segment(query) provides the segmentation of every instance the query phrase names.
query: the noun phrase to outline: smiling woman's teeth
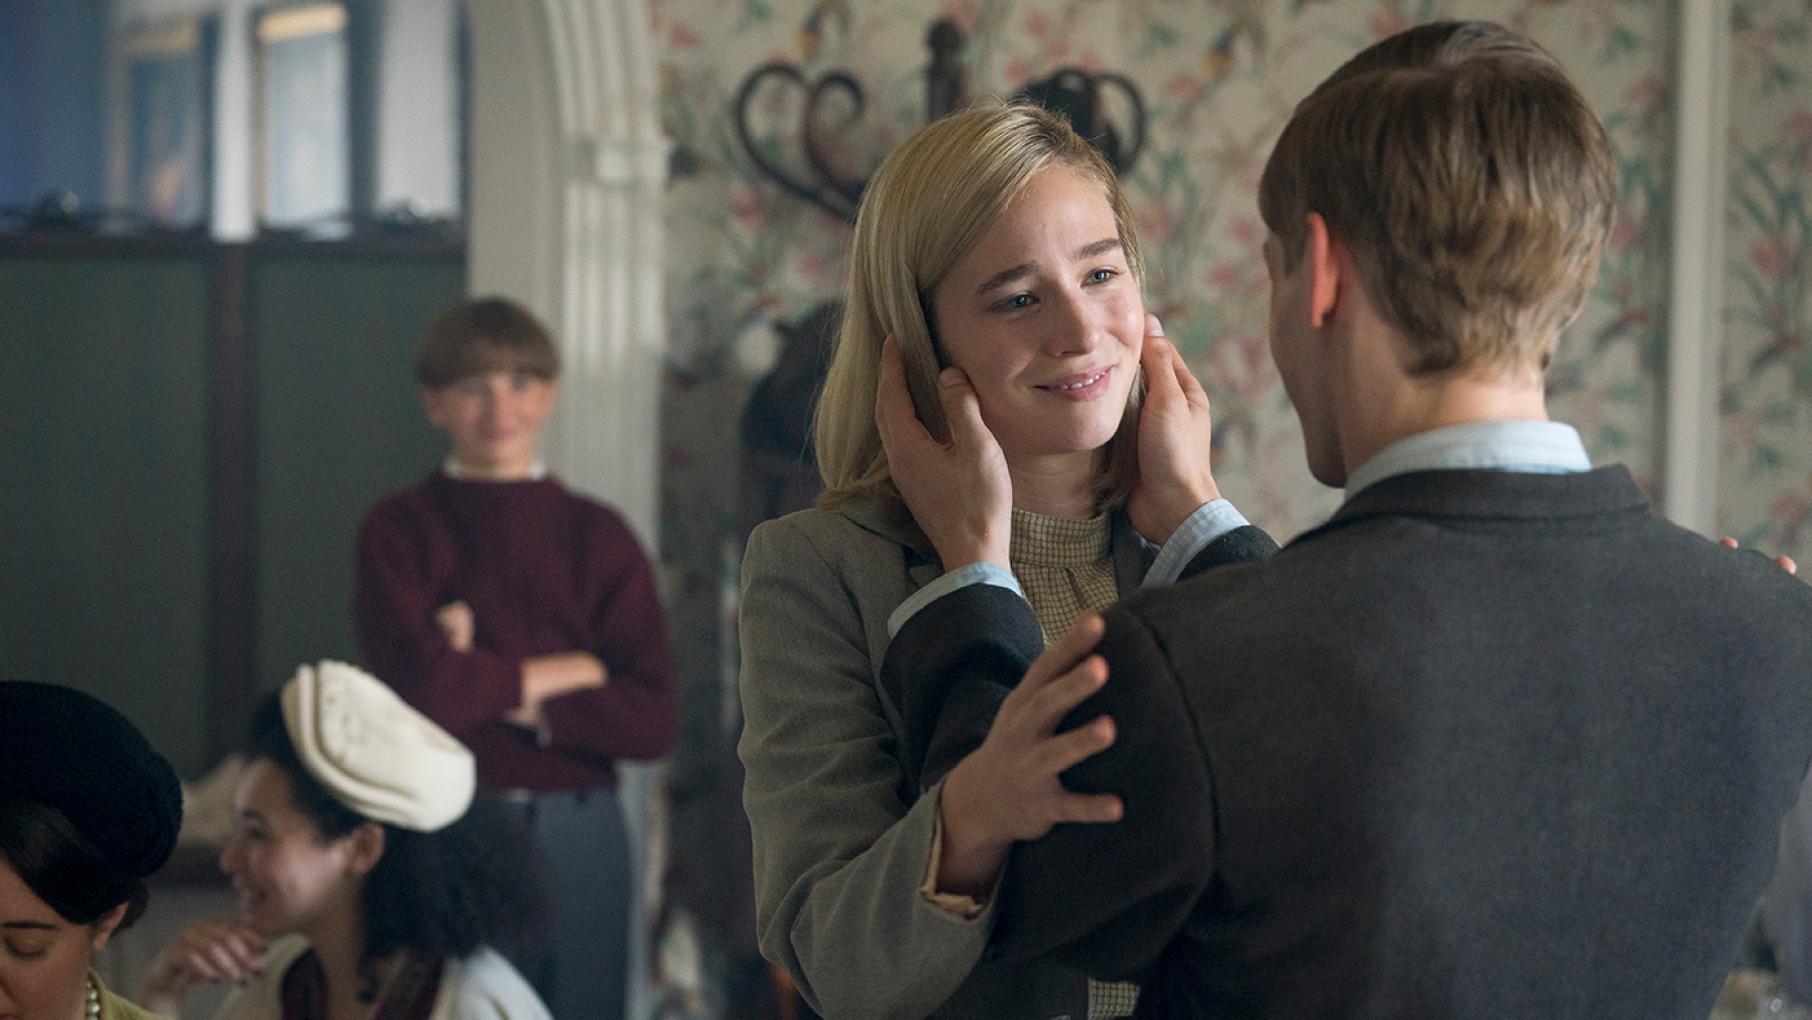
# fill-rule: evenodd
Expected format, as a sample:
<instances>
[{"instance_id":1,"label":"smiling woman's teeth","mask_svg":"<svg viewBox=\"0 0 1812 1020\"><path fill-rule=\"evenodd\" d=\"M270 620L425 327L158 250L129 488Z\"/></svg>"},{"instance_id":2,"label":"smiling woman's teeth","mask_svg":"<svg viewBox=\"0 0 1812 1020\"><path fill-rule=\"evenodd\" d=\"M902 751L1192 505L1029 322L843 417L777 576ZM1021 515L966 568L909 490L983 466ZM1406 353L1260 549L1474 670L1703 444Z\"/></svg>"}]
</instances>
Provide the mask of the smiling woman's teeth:
<instances>
[{"instance_id":1,"label":"smiling woman's teeth","mask_svg":"<svg viewBox=\"0 0 1812 1020\"><path fill-rule=\"evenodd\" d=\"M1082 381L1068 384L1055 384L1049 388L1061 390L1079 390L1091 385L1098 381L1108 372L1104 369Z\"/></svg>"}]
</instances>

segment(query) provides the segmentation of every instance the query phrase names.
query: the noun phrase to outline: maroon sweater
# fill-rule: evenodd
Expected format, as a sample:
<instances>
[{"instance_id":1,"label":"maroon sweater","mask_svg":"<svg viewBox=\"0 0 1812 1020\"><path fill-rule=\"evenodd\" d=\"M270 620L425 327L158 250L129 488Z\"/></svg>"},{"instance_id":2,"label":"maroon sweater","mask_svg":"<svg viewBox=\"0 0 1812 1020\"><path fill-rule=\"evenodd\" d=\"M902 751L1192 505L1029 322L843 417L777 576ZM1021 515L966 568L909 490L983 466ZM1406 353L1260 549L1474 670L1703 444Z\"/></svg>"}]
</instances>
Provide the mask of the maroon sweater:
<instances>
[{"instance_id":1,"label":"maroon sweater","mask_svg":"<svg viewBox=\"0 0 1812 1020\"><path fill-rule=\"evenodd\" d=\"M368 513L360 534L354 613L363 662L408 701L465 742L475 754L481 783L501 789L567 790L615 785L614 760L657 758L669 749L677 722L668 642L650 563L630 530L611 509L571 493L553 479L516 482L460 481L437 472L421 485L386 497ZM592 652L608 669L606 686L550 699L544 703L545 733L538 735L499 718L521 704L521 662L525 657L578 650ZM437 609L459 599L469 604L475 619L474 649L454 652L433 617Z\"/></svg>"}]
</instances>

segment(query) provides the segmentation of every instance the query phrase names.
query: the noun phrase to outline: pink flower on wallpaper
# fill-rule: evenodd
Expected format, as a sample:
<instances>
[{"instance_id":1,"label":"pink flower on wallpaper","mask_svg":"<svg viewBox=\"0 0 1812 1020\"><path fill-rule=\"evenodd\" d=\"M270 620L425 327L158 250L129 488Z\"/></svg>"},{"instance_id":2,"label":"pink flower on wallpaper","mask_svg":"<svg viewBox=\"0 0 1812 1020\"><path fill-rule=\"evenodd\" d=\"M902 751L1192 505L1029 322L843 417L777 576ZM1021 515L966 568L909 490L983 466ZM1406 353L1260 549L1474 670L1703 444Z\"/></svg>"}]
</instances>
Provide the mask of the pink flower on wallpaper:
<instances>
[{"instance_id":1,"label":"pink flower on wallpaper","mask_svg":"<svg viewBox=\"0 0 1812 1020\"><path fill-rule=\"evenodd\" d=\"M966 33L972 32L978 15L978 5L976 0L950 0L943 6L943 16L953 22Z\"/></svg>"},{"instance_id":2,"label":"pink flower on wallpaper","mask_svg":"<svg viewBox=\"0 0 1812 1020\"><path fill-rule=\"evenodd\" d=\"M1803 493L1789 493L1782 496L1770 505L1769 514L1773 519L1794 521L1804 519L1812 510L1812 504Z\"/></svg>"},{"instance_id":3,"label":"pink flower on wallpaper","mask_svg":"<svg viewBox=\"0 0 1812 1020\"><path fill-rule=\"evenodd\" d=\"M1751 247L1750 254L1751 264L1765 277L1776 282L1786 280L1792 272L1795 259L1781 243L1778 238L1769 237L1761 240Z\"/></svg>"},{"instance_id":4,"label":"pink flower on wallpaper","mask_svg":"<svg viewBox=\"0 0 1812 1020\"><path fill-rule=\"evenodd\" d=\"M1607 242L1610 250L1620 252L1629 250L1634 244L1640 233L1631 216L1619 215L1615 221Z\"/></svg>"},{"instance_id":5,"label":"pink flower on wallpaper","mask_svg":"<svg viewBox=\"0 0 1812 1020\"><path fill-rule=\"evenodd\" d=\"M1246 330L1234 329L1222 333L1212 341L1212 360L1235 371L1216 373L1217 383L1249 399L1269 389L1273 377L1271 373L1269 344L1267 335Z\"/></svg>"},{"instance_id":6,"label":"pink flower on wallpaper","mask_svg":"<svg viewBox=\"0 0 1812 1020\"><path fill-rule=\"evenodd\" d=\"M822 252L812 251L800 256L795 262L794 269L799 279L815 291L827 290L835 280L836 274L830 260L825 257Z\"/></svg>"},{"instance_id":7,"label":"pink flower on wallpaper","mask_svg":"<svg viewBox=\"0 0 1812 1020\"><path fill-rule=\"evenodd\" d=\"M1014 57L1005 64L1003 71L1008 87L1016 89L1030 80L1033 74L1034 66L1031 60L1025 57Z\"/></svg>"},{"instance_id":8,"label":"pink flower on wallpaper","mask_svg":"<svg viewBox=\"0 0 1812 1020\"><path fill-rule=\"evenodd\" d=\"M1648 75L1636 80L1624 91L1624 101L1644 111L1651 110L1660 105L1667 96L1667 87L1660 77L1655 75Z\"/></svg>"},{"instance_id":9,"label":"pink flower on wallpaper","mask_svg":"<svg viewBox=\"0 0 1812 1020\"><path fill-rule=\"evenodd\" d=\"M1159 247L1169 243L1174 233L1175 219L1168 208L1159 200L1150 200L1135 205L1134 218L1140 241L1147 248Z\"/></svg>"},{"instance_id":10,"label":"pink flower on wallpaper","mask_svg":"<svg viewBox=\"0 0 1812 1020\"><path fill-rule=\"evenodd\" d=\"M690 26L683 24L674 24L669 37L671 46L675 49L686 49L695 48L700 42L698 35Z\"/></svg>"},{"instance_id":11,"label":"pink flower on wallpaper","mask_svg":"<svg viewBox=\"0 0 1812 1020\"><path fill-rule=\"evenodd\" d=\"M753 231L762 227L767 217L766 203L758 190L751 183L740 181L731 186L728 198L731 214L735 221L746 230Z\"/></svg>"},{"instance_id":12,"label":"pink flower on wallpaper","mask_svg":"<svg viewBox=\"0 0 1812 1020\"><path fill-rule=\"evenodd\" d=\"M1245 276L1244 267L1237 263L1223 261L1210 266L1206 282L1210 289L1219 292L1235 291L1240 288Z\"/></svg>"},{"instance_id":13,"label":"pink flower on wallpaper","mask_svg":"<svg viewBox=\"0 0 1812 1020\"><path fill-rule=\"evenodd\" d=\"M1024 27L1027 35L1034 39L1045 39L1052 32L1052 25L1050 20L1043 12L1035 10L1028 13L1024 22Z\"/></svg>"},{"instance_id":14,"label":"pink flower on wallpaper","mask_svg":"<svg viewBox=\"0 0 1812 1020\"><path fill-rule=\"evenodd\" d=\"M1268 231L1260 221L1251 217L1242 216L1234 219L1229 227L1228 234L1236 242L1245 248L1255 248L1261 246Z\"/></svg>"},{"instance_id":15,"label":"pink flower on wallpaper","mask_svg":"<svg viewBox=\"0 0 1812 1020\"><path fill-rule=\"evenodd\" d=\"M1392 7L1378 11L1367 21L1367 27L1376 39L1382 39L1411 27L1400 11Z\"/></svg>"},{"instance_id":16,"label":"pink flower on wallpaper","mask_svg":"<svg viewBox=\"0 0 1812 1020\"><path fill-rule=\"evenodd\" d=\"M1783 122L1781 126L1781 132L1788 137L1802 143L1812 143L1812 109L1806 109L1802 108L1791 113Z\"/></svg>"},{"instance_id":17,"label":"pink flower on wallpaper","mask_svg":"<svg viewBox=\"0 0 1812 1020\"><path fill-rule=\"evenodd\" d=\"M1198 76L1188 73L1178 73L1167 80L1163 87L1164 94L1185 104L1194 101L1205 86L1206 82Z\"/></svg>"}]
</instances>

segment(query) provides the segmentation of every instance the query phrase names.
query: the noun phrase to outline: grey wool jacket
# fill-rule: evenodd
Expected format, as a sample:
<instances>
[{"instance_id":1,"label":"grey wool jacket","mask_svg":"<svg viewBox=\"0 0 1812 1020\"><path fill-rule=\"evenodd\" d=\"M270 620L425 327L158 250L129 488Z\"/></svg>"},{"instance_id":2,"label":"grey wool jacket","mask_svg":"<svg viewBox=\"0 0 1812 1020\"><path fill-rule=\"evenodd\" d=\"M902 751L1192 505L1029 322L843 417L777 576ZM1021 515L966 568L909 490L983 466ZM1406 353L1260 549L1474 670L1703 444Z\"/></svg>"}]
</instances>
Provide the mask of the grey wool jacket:
<instances>
[{"instance_id":1,"label":"grey wool jacket","mask_svg":"<svg viewBox=\"0 0 1812 1020\"><path fill-rule=\"evenodd\" d=\"M934 552L909 517L865 502L830 510L804 510L761 525L752 533L745 556L739 626L742 650L741 692L745 721L738 751L745 765L744 801L752 828L759 943L765 956L787 968L812 1006L828 1018L967 1017L1085 1020L1087 977L1053 959L990 960L983 957L994 921L992 901L979 917L965 920L928 902L920 893L928 865L939 786L922 792L914 779L919 753L905 747L907 698L883 688L879 675L889 644L887 619L911 594L943 573ZM1136 592L1156 553L1120 513L1111 520L1110 552L1118 591ZM1193 559L1183 575L1269 554L1277 548L1263 532L1248 525L1218 538ZM986 734L993 710L974 711L963 731L947 734L945 750L957 758Z\"/></svg>"},{"instance_id":2,"label":"grey wool jacket","mask_svg":"<svg viewBox=\"0 0 1812 1020\"><path fill-rule=\"evenodd\" d=\"M739 625L742 654L740 688L745 721L738 749L746 770L744 801L752 827L759 943L765 956L787 968L810 1004L827 1018L1028 1017L1086 1016L1086 977L1047 959L993 964L982 959L993 920L992 908L967 921L928 902L920 893L929 860L938 790L919 797L900 754L901 706L881 693L877 677L889 642L887 619L913 592L943 573L934 552L910 519L864 502L833 510L809 509L762 524L751 534L744 560ZM1135 590L1154 552L1121 520L1115 520L1112 548L1120 591Z\"/></svg>"},{"instance_id":3,"label":"grey wool jacket","mask_svg":"<svg viewBox=\"0 0 1812 1020\"><path fill-rule=\"evenodd\" d=\"M1121 794L1126 814L1115 826L1065 826L1015 849L996 895L995 964L1054 956L1098 976L1142 979L1142 1017L1706 1017L1773 864L1777 825L1812 757L1812 591L1759 556L1725 549L1662 520L1621 467L1572 476L1445 470L1392 477L1358 493L1332 519L1268 559L1133 596L1107 613L1108 683L1066 723L1112 714L1122 738L1064 775L1071 789ZM883 667L890 674L940 677L953 693L982 684L1010 688L1040 647L1036 619L1011 593L977 586L937 600L902 627Z\"/></svg>"}]
</instances>

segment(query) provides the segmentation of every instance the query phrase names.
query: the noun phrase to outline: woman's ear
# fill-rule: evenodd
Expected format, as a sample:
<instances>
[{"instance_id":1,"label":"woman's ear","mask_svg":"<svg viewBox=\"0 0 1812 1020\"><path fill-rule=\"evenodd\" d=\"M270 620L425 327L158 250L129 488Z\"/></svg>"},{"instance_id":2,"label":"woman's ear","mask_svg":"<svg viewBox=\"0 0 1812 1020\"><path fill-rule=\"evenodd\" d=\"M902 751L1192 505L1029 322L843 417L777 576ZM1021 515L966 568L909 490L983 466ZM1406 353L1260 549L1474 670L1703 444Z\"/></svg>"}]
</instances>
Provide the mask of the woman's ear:
<instances>
[{"instance_id":1,"label":"woman's ear","mask_svg":"<svg viewBox=\"0 0 1812 1020\"><path fill-rule=\"evenodd\" d=\"M113 934L120 926L129 908L129 903L123 902L107 912L95 921L92 926L91 948L96 952L105 947Z\"/></svg>"},{"instance_id":2,"label":"woman's ear","mask_svg":"<svg viewBox=\"0 0 1812 1020\"><path fill-rule=\"evenodd\" d=\"M362 823L344 837L348 842L350 852L346 864L353 875L362 877L370 873L382 857L386 847L386 832L381 824L367 821Z\"/></svg>"}]
</instances>

